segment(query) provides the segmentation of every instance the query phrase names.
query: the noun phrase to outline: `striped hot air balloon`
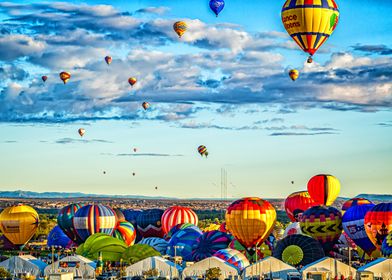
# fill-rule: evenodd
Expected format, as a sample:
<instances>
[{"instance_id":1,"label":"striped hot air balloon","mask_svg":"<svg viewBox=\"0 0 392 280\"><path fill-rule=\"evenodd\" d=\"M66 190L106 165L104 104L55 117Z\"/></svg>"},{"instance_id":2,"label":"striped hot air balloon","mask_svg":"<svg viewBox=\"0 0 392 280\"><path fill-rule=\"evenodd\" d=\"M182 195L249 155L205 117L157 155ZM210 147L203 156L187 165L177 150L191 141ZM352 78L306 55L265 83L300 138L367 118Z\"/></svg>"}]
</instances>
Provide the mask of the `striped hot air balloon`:
<instances>
[{"instance_id":1,"label":"striped hot air balloon","mask_svg":"<svg viewBox=\"0 0 392 280\"><path fill-rule=\"evenodd\" d=\"M209 154L207 149L206 146L202 145L201 144L198 148L198 153L202 156L208 157L208 153Z\"/></svg>"},{"instance_id":2,"label":"striped hot air balloon","mask_svg":"<svg viewBox=\"0 0 392 280\"><path fill-rule=\"evenodd\" d=\"M136 231L133 225L129 222L125 221L121 221L120 223L119 221L113 233L113 237L123 241L129 246L133 245L135 243L136 235Z\"/></svg>"},{"instance_id":3,"label":"striped hot air balloon","mask_svg":"<svg viewBox=\"0 0 392 280\"><path fill-rule=\"evenodd\" d=\"M141 240L138 244L144 244L148 245L152 247L161 254L164 255L165 255L169 244L165 239L157 237L149 237Z\"/></svg>"},{"instance_id":4,"label":"striped hot air balloon","mask_svg":"<svg viewBox=\"0 0 392 280\"><path fill-rule=\"evenodd\" d=\"M86 205L79 209L75 214L73 221L73 225L75 229L77 234L83 242L91 235L98 233L104 233L112 236L114 229L117 224L117 217L113 209L109 207L102 205Z\"/></svg>"},{"instance_id":5,"label":"striped hot air balloon","mask_svg":"<svg viewBox=\"0 0 392 280\"><path fill-rule=\"evenodd\" d=\"M64 232L72 241L77 243L79 244L83 242L78 236L75 229L73 225L73 218L75 214L80 208L84 206L84 205L79 203L75 203L66 206L61 209L57 217L57 222L60 227Z\"/></svg>"},{"instance_id":6,"label":"striped hot air balloon","mask_svg":"<svg viewBox=\"0 0 392 280\"><path fill-rule=\"evenodd\" d=\"M199 261L208 257L210 257L219 250L227 248L232 239L232 238L229 234L222 232L218 230L208 231L203 233L203 235L198 238L196 244L193 248L192 255L192 259L195 261Z\"/></svg>"},{"instance_id":7,"label":"striped hot air balloon","mask_svg":"<svg viewBox=\"0 0 392 280\"><path fill-rule=\"evenodd\" d=\"M292 222L298 222L303 212L310 208L310 207L318 205L318 203L317 203L312 199L307 191L300 191L290 194L285 200L285 208L287 216L289 217Z\"/></svg>"},{"instance_id":8,"label":"striped hot air balloon","mask_svg":"<svg viewBox=\"0 0 392 280\"><path fill-rule=\"evenodd\" d=\"M180 39L184 33L185 33L187 29L187 25L186 22L182 21L178 21L174 23L173 26L174 31L176 32L179 37Z\"/></svg>"},{"instance_id":9,"label":"striped hot air balloon","mask_svg":"<svg viewBox=\"0 0 392 280\"><path fill-rule=\"evenodd\" d=\"M230 264L234 265L239 271L243 270L246 267L250 265L249 261L244 254L243 254L237 250L233 249L222 249L215 253L214 256L219 258Z\"/></svg>"},{"instance_id":10,"label":"striped hot air balloon","mask_svg":"<svg viewBox=\"0 0 392 280\"><path fill-rule=\"evenodd\" d=\"M390 231L392 231L392 202L388 203L381 203L376 205L366 213L364 221L365 227L366 232L369 238L376 247L380 250L383 241Z\"/></svg>"},{"instance_id":11,"label":"striped hot air balloon","mask_svg":"<svg viewBox=\"0 0 392 280\"><path fill-rule=\"evenodd\" d=\"M367 204L373 204L370 200L363 198L357 197L359 198L353 198L346 201L344 203L342 206L342 213L344 214L350 207Z\"/></svg>"},{"instance_id":12,"label":"striped hot air balloon","mask_svg":"<svg viewBox=\"0 0 392 280\"><path fill-rule=\"evenodd\" d=\"M177 206L171 206L164 212L161 219L162 229L164 233L165 234L166 234L175 226L179 224L188 223L189 223L193 224L197 226L198 222L198 217L196 213L191 209L187 207Z\"/></svg>"},{"instance_id":13,"label":"striped hot air balloon","mask_svg":"<svg viewBox=\"0 0 392 280\"><path fill-rule=\"evenodd\" d=\"M68 72L61 72L59 75L60 78L63 82L65 84L68 82L71 77L71 74Z\"/></svg>"},{"instance_id":14,"label":"striped hot air balloon","mask_svg":"<svg viewBox=\"0 0 392 280\"><path fill-rule=\"evenodd\" d=\"M312 177L308 182L307 186L308 192L313 200L320 205L324 205L328 206L332 205L338 196L340 192L340 184L339 180L335 177L331 175L320 174Z\"/></svg>"}]
</instances>

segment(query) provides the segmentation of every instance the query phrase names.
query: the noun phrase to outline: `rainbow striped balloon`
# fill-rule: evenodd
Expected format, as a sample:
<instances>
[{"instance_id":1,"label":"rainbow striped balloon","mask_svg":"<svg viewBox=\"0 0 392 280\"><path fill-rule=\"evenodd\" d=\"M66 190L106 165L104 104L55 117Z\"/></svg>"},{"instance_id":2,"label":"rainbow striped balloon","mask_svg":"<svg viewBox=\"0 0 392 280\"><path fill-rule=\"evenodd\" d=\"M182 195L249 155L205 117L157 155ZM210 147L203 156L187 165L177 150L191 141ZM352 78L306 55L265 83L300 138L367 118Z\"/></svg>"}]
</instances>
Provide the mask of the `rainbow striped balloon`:
<instances>
[{"instance_id":1,"label":"rainbow striped balloon","mask_svg":"<svg viewBox=\"0 0 392 280\"><path fill-rule=\"evenodd\" d=\"M215 253L214 256L219 258L230 264L234 265L239 271L243 270L246 267L250 265L249 261L244 254L243 254L237 250L233 249L222 249Z\"/></svg>"},{"instance_id":2,"label":"rainbow striped balloon","mask_svg":"<svg viewBox=\"0 0 392 280\"><path fill-rule=\"evenodd\" d=\"M134 227L130 222L122 221L123 222L118 222L117 226L113 233L113 237L123 241L129 246L133 245L135 243L136 235L136 231Z\"/></svg>"},{"instance_id":3,"label":"rainbow striped balloon","mask_svg":"<svg viewBox=\"0 0 392 280\"><path fill-rule=\"evenodd\" d=\"M84 206L84 205L79 203L75 203L66 206L61 209L59 213L57 218L57 222L60 227L69 238L73 241L79 244L83 242L83 240L81 240L77 234L75 229L73 225L73 219L75 215L75 214L80 208Z\"/></svg>"},{"instance_id":4,"label":"rainbow striped balloon","mask_svg":"<svg viewBox=\"0 0 392 280\"><path fill-rule=\"evenodd\" d=\"M164 212L161 218L162 229L164 233L165 234L166 234L175 226L179 224L190 223L197 226L198 222L198 217L196 213L191 209L186 207L178 206L171 206Z\"/></svg>"}]
</instances>

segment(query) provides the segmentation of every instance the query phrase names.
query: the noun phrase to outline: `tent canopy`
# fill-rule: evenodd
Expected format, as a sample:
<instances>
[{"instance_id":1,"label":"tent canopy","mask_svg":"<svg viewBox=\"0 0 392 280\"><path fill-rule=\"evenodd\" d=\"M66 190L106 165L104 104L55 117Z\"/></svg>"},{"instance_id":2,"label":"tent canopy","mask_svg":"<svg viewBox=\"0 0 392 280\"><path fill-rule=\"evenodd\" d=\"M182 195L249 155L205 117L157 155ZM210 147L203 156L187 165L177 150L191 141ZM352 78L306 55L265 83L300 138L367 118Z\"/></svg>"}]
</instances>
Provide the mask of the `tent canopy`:
<instances>
[{"instance_id":1,"label":"tent canopy","mask_svg":"<svg viewBox=\"0 0 392 280\"><path fill-rule=\"evenodd\" d=\"M19 256L14 256L0 263L0 267L4 268L11 273L11 274L16 275L20 273L29 273L37 277L41 275L43 275L44 270L47 265L47 264L42 261L37 259L34 257L30 255L23 255Z\"/></svg>"},{"instance_id":2,"label":"tent canopy","mask_svg":"<svg viewBox=\"0 0 392 280\"><path fill-rule=\"evenodd\" d=\"M382 277L382 279L391 280L392 280L392 259L382 258L378 258L378 259L363 266L358 269L358 272L365 272L363 271L373 272L375 277Z\"/></svg>"},{"instance_id":3,"label":"tent canopy","mask_svg":"<svg viewBox=\"0 0 392 280\"><path fill-rule=\"evenodd\" d=\"M45 276L47 276L50 274L62 272L72 272L76 278L76 276L81 277L84 279L90 279L95 277L95 270L96 264L92 261L82 256L78 255L68 256L61 259L57 261L52 265L47 266L44 272ZM54 271L53 269L54 266Z\"/></svg>"},{"instance_id":4,"label":"tent canopy","mask_svg":"<svg viewBox=\"0 0 392 280\"><path fill-rule=\"evenodd\" d=\"M155 256L145 259L127 267L125 271L127 276L140 276L144 274L142 273L151 269L157 269L159 273L159 276L163 277L167 276L171 278L176 277L180 277L181 267L161 257Z\"/></svg>"},{"instance_id":5,"label":"tent canopy","mask_svg":"<svg viewBox=\"0 0 392 280\"><path fill-rule=\"evenodd\" d=\"M307 273L312 272L323 272L328 273L330 277L336 277L336 276L340 278L342 274L346 279L350 276L355 277L356 275L356 269L353 268L344 263L332 258L328 257L325 257L308 265L302 268L301 273L303 278L305 279Z\"/></svg>"},{"instance_id":6,"label":"tent canopy","mask_svg":"<svg viewBox=\"0 0 392 280\"><path fill-rule=\"evenodd\" d=\"M230 278L228 277L231 276L238 275L238 271L237 268L219 258L215 257L210 257L195 263L192 265L184 269L182 274L183 278L188 277L196 276L201 276L205 275L206 269L218 267L221 271L221 275L220 279Z\"/></svg>"},{"instance_id":7,"label":"tent canopy","mask_svg":"<svg viewBox=\"0 0 392 280\"><path fill-rule=\"evenodd\" d=\"M243 278L246 279L256 275L261 275L265 274L272 273L273 278L281 278L286 279L288 273L297 272L298 274L298 270L294 268L296 267L291 266L276 258L269 256L245 268L243 272Z\"/></svg>"}]
</instances>

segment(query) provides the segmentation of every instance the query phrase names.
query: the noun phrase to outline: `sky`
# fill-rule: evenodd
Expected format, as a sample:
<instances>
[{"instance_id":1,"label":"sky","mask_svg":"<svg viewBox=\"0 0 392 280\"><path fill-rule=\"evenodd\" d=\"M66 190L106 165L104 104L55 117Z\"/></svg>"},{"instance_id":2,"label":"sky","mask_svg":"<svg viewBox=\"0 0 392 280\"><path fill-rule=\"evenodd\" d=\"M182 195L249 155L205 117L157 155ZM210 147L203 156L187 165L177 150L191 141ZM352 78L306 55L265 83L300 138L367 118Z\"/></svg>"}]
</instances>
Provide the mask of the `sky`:
<instances>
[{"instance_id":1,"label":"sky","mask_svg":"<svg viewBox=\"0 0 392 280\"><path fill-rule=\"evenodd\" d=\"M283 27L280 16L283 1L257 1L227 0L224 9L217 18L208 7L208 1L193 0L129 1L63 1L62 2L18 1L0 3L0 190L59 191L107 194L162 196L184 198L221 198L220 173L223 167L228 173L228 198L255 196L266 198L285 197L295 191L305 190L307 181L314 175L322 173L335 175L341 182L341 196L352 197L362 193L391 194L392 168L392 37L389 29L392 24L392 1L355 0L337 1L340 12L339 24L331 37L317 52L311 65L305 62L307 57L292 40ZM180 40L171 26L177 20L187 21L188 30ZM300 71L299 79L292 83L287 72L294 67ZM59 78L60 71L71 72L71 79L65 86ZM208 159L196 153L199 145L205 145L209 153ZM132 88L127 81L129 77L136 77L138 81ZM109 54L114 60L109 66L103 60ZM77 132L82 126L87 133L81 138ZM145 111L140 104L145 101L152 105ZM44 84L40 78L43 74L49 78Z\"/></svg>"}]
</instances>

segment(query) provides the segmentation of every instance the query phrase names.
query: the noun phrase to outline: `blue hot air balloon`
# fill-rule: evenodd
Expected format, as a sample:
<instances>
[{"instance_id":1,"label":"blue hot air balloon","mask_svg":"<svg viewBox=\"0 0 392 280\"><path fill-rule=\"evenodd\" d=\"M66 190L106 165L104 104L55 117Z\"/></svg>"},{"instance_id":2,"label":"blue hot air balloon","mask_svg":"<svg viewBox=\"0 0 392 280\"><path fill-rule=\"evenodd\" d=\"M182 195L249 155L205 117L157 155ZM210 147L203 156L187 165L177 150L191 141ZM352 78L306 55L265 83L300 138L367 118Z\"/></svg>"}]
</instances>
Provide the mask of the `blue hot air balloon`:
<instances>
[{"instance_id":1,"label":"blue hot air balloon","mask_svg":"<svg viewBox=\"0 0 392 280\"><path fill-rule=\"evenodd\" d=\"M146 244L152 247L156 250L163 255L165 255L168 247L168 241L164 240L166 239L155 237L149 237L141 240L138 244Z\"/></svg>"},{"instance_id":2,"label":"blue hot air balloon","mask_svg":"<svg viewBox=\"0 0 392 280\"><path fill-rule=\"evenodd\" d=\"M141 234L138 230L137 223L137 217L142 214L143 211L139 209L127 209L122 211L125 218L125 220L133 224L134 227L136 231L136 238L135 242L137 243L138 242L142 239L142 235Z\"/></svg>"},{"instance_id":3,"label":"blue hot air balloon","mask_svg":"<svg viewBox=\"0 0 392 280\"><path fill-rule=\"evenodd\" d=\"M218 15L223 9L225 5L225 4L224 0L210 0L209 5L211 9L215 14L218 18Z\"/></svg>"},{"instance_id":4,"label":"blue hot air balloon","mask_svg":"<svg viewBox=\"0 0 392 280\"><path fill-rule=\"evenodd\" d=\"M56 247L69 248L76 245L63 231L57 224L53 229L49 232L47 240L47 245L50 247L54 246Z\"/></svg>"},{"instance_id":5,"label":"blue hot air balloon","mask_svg":"<svg viewBox=\"0 0 392 280\"><path fill-rule=\"evenodd\" d=\"M170 239L168 247L167 254L173 256L180 256L186 261L192 261L192 251L193 247L198 243L198 238L202 236L202 232L199 228L195 227L189 227L184 229L177 231Z\"/></svg>"},{"instance_id":6,"label":"blue hot air balloon","mask_svg":"<svg viewBox=\"0 0 392 280\"><path fill-rule=\"evenodd\" d=\"M139 232L144 238L149 237L163 237L163 232L161 222L161 218L164 212L164 210L158 209L147 209L149 210L144 210L141 214L137 216L137 228Z\"/></svg>"},{"instance_id":7,"label":"blue hot air balloon","mask_svg":"<svg viewBox=\"0 0 392 280\"><path fill-rule=\"evenodd\" d=\"M227 233L216 230L205 232L199 237L196 244L193 248L192 255L192 260L199 261L208 257L210 257L218 251L222 249L226 249L231 241L233 237Z\"/></svg>"}]
</instances>

